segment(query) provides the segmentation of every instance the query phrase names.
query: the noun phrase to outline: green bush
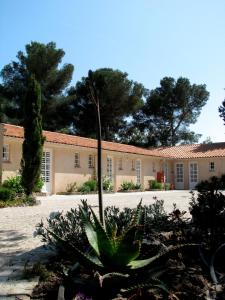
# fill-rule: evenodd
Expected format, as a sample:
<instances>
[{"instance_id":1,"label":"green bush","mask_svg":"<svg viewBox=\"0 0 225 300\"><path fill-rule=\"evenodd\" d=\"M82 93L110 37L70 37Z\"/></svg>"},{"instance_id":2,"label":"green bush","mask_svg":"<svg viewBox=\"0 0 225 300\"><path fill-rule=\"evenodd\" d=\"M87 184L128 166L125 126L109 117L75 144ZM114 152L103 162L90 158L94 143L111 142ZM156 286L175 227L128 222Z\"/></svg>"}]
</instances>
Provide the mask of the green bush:
<instances>
[{"instance_id":1,"label":"green bush","mask_svg":"<svg viewBox=\"0 0 225 300\"><path fill-rule=\"evenodd\" d=\"M34 192L41 192L41 190L44 184L44 180L43 182L42 178L39 178L39 179L34 189Z\"/></svg>"},{"instance_id":2,"label":"green bush","mask_svg":"<svg viewBox=\"0 0 225 300\"><path fill-rule=\"evenodd\" d=\"M83 183L83 185L78 188L77 191L82 193L84 194L97 191L98 185L97 181L93 179L94 180L89 180ZM103 190L106 191L110 192L113 191L113 186L111 182L108 178L104 178L102 183L103 187Z\"/></svg>"},{"instance_id":3,"label":"green bush","mask_svg":"<svg viewBox=\"0 0 225 300\"><path fill-rule=\"evenodd\" d=\"M155 180L149 180L149 188L155 190L155 189L160 190L164 189L163 188L163 184L158 182Z\"/></svg>"},{"instance_id":4,"label":"green bush","mask_svg":"<svg viewBox=\"0 0 225 300\"><path fill-rule=\"evenodd\" d=\"M3 182L2 186L9 189L12 189L16 194L20 194L24 193L24 189L22 185L22 177L20 175L16 175L8 178ZM34 192L40 192L42 188L44 183L42 179L40 178L34 190Z\"/></svg>"},{"instance_id":5,"label":"green bush","mask_svg":"<svg viewBox=\"0 0 225 300\"><path fill-rule=\"evenodd\" d=\"M71 193L75 192L77 190L77 186L76 182L71 183L67 184L66 188L66 192Z\"/></svg>"},{"instance_id":6,"label":"green bush","mask_svg":"<svg viewBox=\"0 0 225 300\"><path fill-rule=\"evenodd\" d=\"M0 187L0 200L2 201L13 200L13 199L15 196L15 192L11 189L4 187Z\"/></svg>"},{"instance_id":7,"label":"green bush","mask_svg":"<svg viewBox=\"0 0 225 300\"><path fill-rule=\"evenodd\" d=\"M13 176L8 178L3 182L2 186L6 188L11 189L16 193L18 194L23 193L24 193L24 190L22 184L21 176L17 175L18 176Z\"/></svg>"},{"instance_id":8,"label":"green bush","mask_svg":"<svg viewBox=\"0 0 225 300\"><path fill-rule=\"evenodd\" d=\"M65 214L62 212L52 213L47 221L47 226L42 222L36 225L36 234L42 237L42 242L47 243L51 247L63 252L64 250L61 244L49 234L48 230L52 231L52 232L77 246L82 249L86 249L87 245L87 240L85 235L82 229L82 224L81 217L79 209L72 209ZM158 233L165 230L169 228L170 231L170 223L168 219L169 217L166 213L164 209L164 201L156 199L155 197L155 201L152 205L144 206L145 214L145 236L147 237L154 232ZM109 206L104 209L105 221L107 227L113 225L111 224L116 224L117 231L118 235L122 234L133 217L135 210L130 208L125 208L121 210L117 207L113 206Z\"/></svg>"},{"instance_id":9,"label":"green bush","mask_svg":"<svg viewBox=\"0 0 225 300\"><path fill-rule=\"evenodd\" d=\"M170 190L170 183L165 183L164 186L165 191L166 190Z\"/></svg>"},{"instance_id":10,"label":"green bush","mask_svg":"<svg viewBox=\"0 0 225 300\"><path fill-rule=\"evenodd\" d=\"M66 290L70 291L73 286L78 290L88 291L89 296L94 296L93 299L114 299L116 295L120 292L126 295L132 292L147 290L151 289L165 291L169 292L167 288L159 278L167 271L167 264L171 261L172 255L187 247L193 247L193 244L181 244L168 247L159 242L157 246L151 236L146 242L144 232L146 220L145 219L146 213L140 202L136 209L132 210L132 212L122 231L118 231L117 223L112 220L105 220L106 227L104 228L90 206L83 200L83 206L80 206L79 211L80 225L83 230L83 236L86 240L85 247L80 248L78 244L73 242L79 237L75 230L71 240L66 239L63 235L60 235L50 229L44 229L47 233L49 238L55 240L58 244L62 246L67 254L67 260L69 256L75 264L68 270L66 280L65 278ZM142 299L151 299L149 298L139 298ZM78 270L82 270L80 274Z\"/></svg>"},{"instance_id":11,"label":"green bush","mask_svg":"<svg viewBox=\"0 0 225 300\"><path fill-rule=\"evenodd\" d=\"M78 188L78 192L84 193L82 194L89 193L95 191L97 191L97 181L95 180L89 180L85 182L84 182L82 186Z\"/></svg>"},{"instance_id":12,"label":"green bush","mask_svg":"<svg viewBox=\"0 0 225 300\"><path fill-rule=\"evenodd\" d=\"M141 188L141 184L140 184L137 183L133 185L133 189L136 190L140 190Z\"/></svg>"},{"instance_id":13,"label":"green bush","mask_svg":"<svg viewBox=\"0 0 225 300\"><path fill-rule=\"evenodd\" d=\"M131 183L129 182L123 181L125 182L122 182L121 186L121 190L126 191L131 189L130 186L131 188Z\"/></svg>"},{"instance_id":14,"label":"green bush","mask_svg":"<svg viewBox=\"0 0 225 300\"><path fill-rule=\"evenodd\" d=\"M48 230L49 230L69 241L73 244L80 248L80 249L85 250L87 245L87 240L82 228L80 211L75 208L63 214L63 212L57 212L51 213L49 219L47 219L47 226L44 225L43 221L36 225L36 230L35 234L41 237L42 242L46 243L49 247L54 249L58 251L59 253L63 254L65 249L57 240L50 236ZM67 257L68 259L71 257Z\"/></svg>"},{"instance_id":15,"label":"green bush","mask_svg":"<svg viewBox=\"0 0 225 300\"><path fill-rule=\"evenodd\" d=\"M78 188L78 192L82 193L83 194L87 194L91 192L90 186L86 185L82 185L82 186Z\"/></svg>"},{"instance_id":16,"label":"green bush","mask_svg":"<svg viewBox=\"0 0 225 300\"><path fill-rule=\"evenodd\" d=\"M90 180L86 182L85 181L84 185L89 187L90 189L90 191L97 191L97 181L95 180Z\"/></svg>"},{"instance_id":17,"label":"green bush","mask_svg":"<svg viewBox=\"0 0 225 300\"><path fill-rule=\"evenodd\" d=\"M113 191L113 187L112 183L109 179L105 177L103 180L103 190L108 192L112 192Z\"/></svg>"},{"instance_id":18,"label":"green bush","mask_svg":"<svg viewBox=\"0 0 225 300\"><path fill-rule=\"evenodd\" d=\"M31 206L39 204L39 200L38 202L35 197L29 196L24 196L20 197L16 197L10 200L1 200L0 198L0 208L10 207L27 206Z\"/></svg>"},{"instance_id":19,"label":"green bush","mask_svg":"<svg viewBox=\"0 0 225 300\"><path fill-rule=\"evenodd\" d=\"M136 183L135 185L132 181L130 182L125 181L123 182L122 182L121 186L121 190L124 191L133 190L137 190L141 188L141 184Z\"/></svg>"},{"instance_id":20,"label":"green bush","mask_svg":"<svg viewBox=\"0 0 225 300\"><path fill-rule=\"evenodd\" d=\"M225 195L221 191L225 186L225 175L223 175L219 178L215 176L210 178L210 180L200 182L196 187L198 191L197 194L192 192L192 197L189 210L192 217L192 223L197 231L201 237L202 241L205 241L209 243L211 247L216 247L225 242L225 236L224 232L225 224Z\"/></svg>"},{"instance_id":21,"label":"green bush","mask_svg":"<svg viewBox=\"0 0 225 300\"><path fill-rule=\"evenodd\" d=\"M24 205L31 206L36 205L40 203L40 201L36 201L38 200L33 196L32 195L28 196L25 195L25 196L20 199L23 201Z\"/></svg>"}]
</instances>

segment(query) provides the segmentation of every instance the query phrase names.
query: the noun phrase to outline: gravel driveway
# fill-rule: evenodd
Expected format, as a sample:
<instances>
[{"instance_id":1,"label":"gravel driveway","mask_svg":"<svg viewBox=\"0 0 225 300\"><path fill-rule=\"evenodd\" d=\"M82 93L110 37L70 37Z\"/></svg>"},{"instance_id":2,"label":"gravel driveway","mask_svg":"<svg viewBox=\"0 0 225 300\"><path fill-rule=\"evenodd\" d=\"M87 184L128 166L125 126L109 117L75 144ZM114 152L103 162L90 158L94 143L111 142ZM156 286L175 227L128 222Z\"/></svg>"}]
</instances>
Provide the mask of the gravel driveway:
<instances>
[{"instance_id":1,"label":"gravel driveway","mask_svg":"<svg viewBox=\"0 0 225 300\"><path fill-rule=\"evenodd\" d=\"M52 255L43 248L39 237L34 237L35 225L42 220L46 220L51 212L63 211L65 212L79 205L81 199L87 199L89 204L97 208L98 204L98 200L97 195L74 195L68 196L55 195L46 197L39 197L41 204L33 207L17 207L0 209L0 298L4 300L6 295L31 294L34 287L37 283L37 278L32 281L27 281L21 280L21 275L23 271L25 263L32 264L38 261L43 261L48 258L48 254ZM164 207L167 212L171 212L173 207L173 203L176 203L178 208L182 210L188 210L188 204L190 200L190 195L189 191L159 191L155 192L148 192L105 194L103 198L104 200L104 206L114 205L120 208L127 207L134 208L142 198L144 204L148 205L155 202L155 197L164 200Z\"/></svg>"},{"instance_id":2,"label":"gravel driveway","mask_svg":"<svg viewBox=\"0 0 225 300\"><path fill-rule=\"evenodd\" d=\"M80 199L87 199L89 204L96 206L98 205L97 195L72 195L70 196L54 195L53 196L43 197L38 197L42 204L32 207L17 207L0 209L0 266L4 263L6 258L10 258L31 250L42 245L41 241L38 237L34 238L33 233L35 229L35 225L43 219L44 220L48 217L51 212L62 211L66 211L73 207L77 207L80 202ZM183 210L187 210L190 197L189 191L162 191L153 192L124 193L108 194L104 195L104 206L113 205L121 208L126 207L135 207L142 197L143 201L143 204L150 204L155 201L153 197L164 200L165 208L169 213L172 209L174 203L176 203L178 208Z\"/></svg>"}]
</instances>

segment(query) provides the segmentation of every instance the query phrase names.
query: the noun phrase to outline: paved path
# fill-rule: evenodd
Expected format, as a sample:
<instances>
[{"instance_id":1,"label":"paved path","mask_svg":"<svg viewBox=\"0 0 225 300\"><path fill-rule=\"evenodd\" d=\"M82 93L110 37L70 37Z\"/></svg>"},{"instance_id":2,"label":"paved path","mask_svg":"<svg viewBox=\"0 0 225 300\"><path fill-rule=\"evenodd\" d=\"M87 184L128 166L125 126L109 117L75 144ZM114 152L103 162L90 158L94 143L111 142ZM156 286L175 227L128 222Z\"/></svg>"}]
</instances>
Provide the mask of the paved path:
<instances>
[{"instance_id":1,"label":"paved path","mask_svg":"<svg viewBox=\"0 0 225 300\"><path fill-rule=\"evenodd\" d=\"M87 199L90 205L97 206L98 202L97 195L72 195L70 196L55 195L51 196L45 197L40 197L41 204L33 207L22 207L6 208L0 209L0 297L2 290L1 283L6 281L23 268L25 262L38 260L40 256L46 255L43 251L42 244L38 237L33 237L35 226L41 219L46 220L51 212L62 211L66 211L78 206L80 199ZM104 206L113 205L121 208L125 207L129 207L133 208L137 205L141 198L143 199L143 204L151 204L155 202L154 197L164 200L165 210L169 212L172 211L173 203L176 203L178 208L184 210L188 210L188 204L190 200L190 195L189 191L162 191L150 192L104 194Z\"/></svg>"}]
</instances>

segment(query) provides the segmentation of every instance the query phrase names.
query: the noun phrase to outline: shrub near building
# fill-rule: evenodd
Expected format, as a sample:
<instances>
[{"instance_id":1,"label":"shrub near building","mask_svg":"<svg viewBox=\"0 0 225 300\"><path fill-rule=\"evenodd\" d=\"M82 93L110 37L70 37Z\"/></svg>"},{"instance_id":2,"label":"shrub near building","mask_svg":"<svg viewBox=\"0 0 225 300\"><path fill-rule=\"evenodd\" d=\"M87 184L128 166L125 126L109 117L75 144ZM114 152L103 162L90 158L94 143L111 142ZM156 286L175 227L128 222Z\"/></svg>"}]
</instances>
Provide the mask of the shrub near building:
<instances>
[{"instance_id":1,"label":"shrub near building","mask_svg":"<svg viewBox=\"0 0 225 300\"><path fill-rule=\"evenodd\" d=\"M35 198L31 196L26 198L24 192L24 190L22 184L21 175L16 175L18 176L13 176L8 178L5 180L0 188L0 208L3 208L9 206L15 206L34 205L35 203ZM40 192L43 185L43 182L40 178L35 187L35 192Z\"/></svg>"},{"instance_id":2,"label":"shrub near building","mask_svg":"<svg viewBox=\"0 0 225 300\"><path fill-rule=\"evenodd\" d=\"M140 190L141 188L141 184L136 183L136 184L131 181L131 182L124 181L123 183L122 181L121 187L121 191L129 191Z\"/></svg>"}]
</instances>

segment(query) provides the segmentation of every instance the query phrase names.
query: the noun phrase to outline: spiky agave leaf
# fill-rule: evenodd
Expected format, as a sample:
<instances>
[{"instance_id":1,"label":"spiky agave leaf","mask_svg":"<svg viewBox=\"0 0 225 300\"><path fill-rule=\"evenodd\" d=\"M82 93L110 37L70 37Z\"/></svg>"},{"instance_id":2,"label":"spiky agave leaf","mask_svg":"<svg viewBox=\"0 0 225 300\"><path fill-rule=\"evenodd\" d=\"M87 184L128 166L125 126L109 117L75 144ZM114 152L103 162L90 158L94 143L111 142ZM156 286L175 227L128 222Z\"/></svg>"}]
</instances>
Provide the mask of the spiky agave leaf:
<instances>
[{"instance_id":1,"label":"spiky agave leaf","mask_svg":"<svg viewBox=\"0 0 225 300\"><path fill-rule=\"evenodd\" d=\"M115 249L115 245L113 241L108 237L107 233L101 223L92 209L90 208L92 213L94 224L94 228L96 232L98 246L99 252L99 256L102 261L107 264L108 261L111 261L113 254L114 256Z\"/></svg>"},{"instance_id":2,"label":"spiky agave leaf","mask_svg":"<svg viewBox=\"0 0 225 300\"><path fill-rule=\"evenodd\" d=\"M67 241L63 240L63 239L53 232L46 228L47 232L56 240L66 247L70 249L75 255L75 257L79 263L85 267L90 268L96 270L103 270L104 268L103 264L101 262L98 258L97 256L91 256L79 250L76 246L72 244Z\"/></svg>"},{"instance_id":3,"label":"spiky agave leaf","mask_svg":"<svg viewBox=\"0 0 225 300\"><path fill-rule=\"evenodd\" d=\"M141 205L142 203L142 198L138 205L136 210L135 210L130 223L121 236L116 240L116 244L115 245L116 249L115 253L113 257L114 262L114 266L116 264L121 267L126 267L130 261L135 260L140 254L141 247L143 236L143 226L140 226L140 222L142 218L143 214L143 209Z\"/></svg>"},{"instance_id":4,"label":"spiky agave leaf","mask_svg":"<svg viewBox=\"0 0 225 300\"><path fill-rule=\"evenodd\" d=\"M132 226L117 240L116 251L113 257L113 265L125 269L128 264L132 261L136 259L140 255L141 243L142 240L136 238L137 232L139 230L138 226Z\"/></svg>"},{"instance_id":5,"label":"spiky agave leaf","mask_svg":"<svg viewBox=\"0 0 225 300\"><path fill-rule=\"evenodd\" d=\"M148 282L144 283L140 283L132 286L129 286L129 288L124 288L120 290L123 293L129 293L135 291L133 290L147 289L151 290L158 289L165 291L167 293L169 293L169 291L166 285L162 281L158 279L153 278Z\"/></svg>"},{"instance_id":6,"label":"spiky agave leaf","mask_svg":"<svg viewBox=\"0 0 225 300\"><path fill-rule=\"evenodd\" d=\"M121 280L124 280L128 278L129 276L129 274L125 274L116 272L107 273L103 275L100 275L97 271L95 274L95 277L97 277L99 282L100 287L104 286L103 285L103 282L106 280L110 280L110 284L112 279L113 281L114 279L114 284L116 279L118 281L121 282Z\"/></svg>"},{"instance_id":7,"label":"spiky agave leaf","mask_svg":"<svg viewBox=\"0 0 225 300\"><path fill-rule=\"evenodd\" d=\"M169 255L174 252L176 252L184 248L198 246L198 244L181 244L183 245L167 247L169 248L168 249L150 258L141 260L135 260L131 261L128 265L129 266L131 270L135 270L147 267L151 264L156 262L159 260L163 259L168 255Z\"/></svg>"},{"instance_id":8,"label":"spiky agave leaf","mask_svg":"<svg viewBox=\"0 0 225 300\"><path fill-rule=\"evenodd\" d=\"M83 209L82 207L79 207L82 219L82 225L85 233L87 237L88 241L90 245L93 249L98 257L99 255L100 257L100 251L98 242L98 238L97 233L94 227L87 214L88 214L88 211Z\"/></svg>"},{"instance_id":9,"label":"spiky agave leaf","mask_svg":"<svg viewBox=\"0 0 225 300\"><path fill-rule=\"evenodd\" d=\"M129 276L129 274L127 274L116 272L110 272L112 273L107 273L102 276L103 280L104 279L118 278L116 279L128 278Z\"/></svg>"},{"instance_id":10,"label":"spiky agave leaf","mask_svg":"<svg viewBox=\"0 0 225 300\"><path fill-rule=\"evenodd\" d=\"M128 227L136 225L139 225L141 220L143 207L142 206L142 199L141 199L136 209L133 214L133 217L132 215L131 221Z\"/></svg>"},{"instance_id":11,"label":"spiky agave leaf","mask_svg":"<svg viewBox=\"0 0 225 300\"><path fill-rule=\"evenodd\" d=\"M117 231L118 229L117 225L115 221L111 221L113 222L107 222L106 225L106 231L108 235L111 238L109 239L115 240L117 235Z\"/></svg>"}]
</instances>

